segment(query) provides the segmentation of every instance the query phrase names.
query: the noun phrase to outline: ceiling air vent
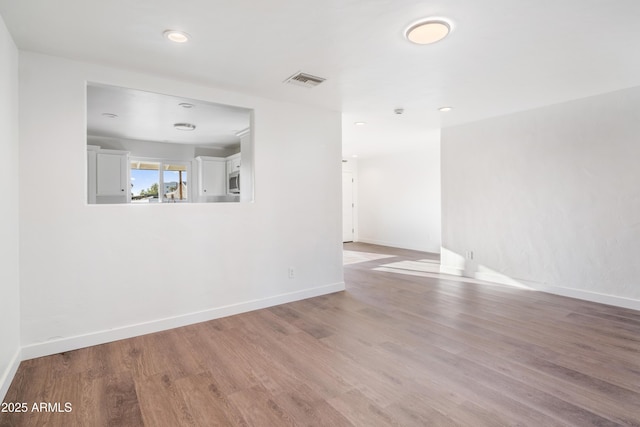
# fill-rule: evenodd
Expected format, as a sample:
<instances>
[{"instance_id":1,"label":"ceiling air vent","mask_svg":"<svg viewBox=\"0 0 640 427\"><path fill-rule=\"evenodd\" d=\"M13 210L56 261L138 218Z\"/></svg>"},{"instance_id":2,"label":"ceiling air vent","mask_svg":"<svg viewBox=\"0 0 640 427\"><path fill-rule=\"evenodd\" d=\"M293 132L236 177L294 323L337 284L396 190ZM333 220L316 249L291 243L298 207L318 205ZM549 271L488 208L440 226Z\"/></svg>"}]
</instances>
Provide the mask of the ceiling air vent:
<instances>
[{"instance_id":1,"label":"ceiling air vent","mask_svg":"<svg viewBox=\"0 0 640 427\"><path fill-rule=\"evenodd\" d=\"M326 79L308 74L300 72L293 75L284 81L284 83L288 83L308 88L312 88L318 85L326 80Z\"/></svg>"}]
</instances>

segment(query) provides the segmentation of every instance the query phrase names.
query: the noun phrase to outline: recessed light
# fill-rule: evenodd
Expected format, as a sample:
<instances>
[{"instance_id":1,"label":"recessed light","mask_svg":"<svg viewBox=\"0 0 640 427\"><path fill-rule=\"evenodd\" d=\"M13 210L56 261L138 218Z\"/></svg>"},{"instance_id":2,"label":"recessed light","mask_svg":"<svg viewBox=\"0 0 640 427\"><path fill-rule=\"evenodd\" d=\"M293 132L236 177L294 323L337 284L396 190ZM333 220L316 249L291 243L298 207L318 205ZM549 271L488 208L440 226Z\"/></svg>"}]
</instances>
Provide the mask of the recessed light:
<instances>
[{"instance_id":1,"label":"recessed light","mask_svg":"<svg viewBox=\"0 0 640 427\"><path fill-rule=\"evenodd\" d=\"M447 106L443 107L441 107L440 106L439 111L443 112L447 112L452 110L454 108Z\"/></svg>"},{"instance_id":2,"label":"recessed light","mask_svg":"<svg viewBox=\"0 0 640 427\"><path fill-rule=\"evenodd\" d=\"M118 116L117 114L111 113L102 113L102 116L110 118L117 118Z\"/></svg>"},{"instance_id":3,"label":"recessed light","mask_svg":"<svg viewBox=\"0 0 640 427\"><path fill-rule=\"evenodd\" d=\"M405 37L410 41L417 44L425 45L434 43L443 39L451 32L451 24L442 18L428 18L411 25L405 32Z\"/></svg>"},{"instance_id":4,"label":"recessed light","mask_svg":"<svg viewBox=\"0 0 640 427\"><path fill-rule=\"evenodd\" d=\"M180 103L179 106L186 109L190 109L195 107L195 105L194 104L186 103Z\"/></svg>"},{"instance_id":5,"label":"recessed light","mask_svg":"<svg viewBox=\"0 0 640 427\"><path fill-rule=\"evenodd\" d=\"M352 158L358 158L358 155L354 154L353 156L352 154Z\"/></svg>"},{"instance_id":6,"label":"recessed light","mask_svg":"<svg viewBox=\"0 0 640 427\"><path fill-rule=\"evenodd\" d=\"M174 126L177 130L186 131L192 131L196 129L196 126L192 124L188 123L175 123Z\"/></svg>"},{"instance_id":7,"label":"recessed light","mask_svg":"<svg viewBox=\"0 0 640 427\"><path fill-rule=\"evenodd\" d=\"M366 125L366 122L354 122L354 125L358 126L362 126Z\"/></svg>"},{"instance_id":8,"label":"recessed light","mask_svg":"<svg viewBox=\"0 0 640 427\"><path fill-rule=\"evenodd\" d=\"M163 32L163 36L167 39L173 42L178 43L184 43L189 41L190 39L190 35L184 32L175 30L166 30Z\"/></svg>"}]
</instances>

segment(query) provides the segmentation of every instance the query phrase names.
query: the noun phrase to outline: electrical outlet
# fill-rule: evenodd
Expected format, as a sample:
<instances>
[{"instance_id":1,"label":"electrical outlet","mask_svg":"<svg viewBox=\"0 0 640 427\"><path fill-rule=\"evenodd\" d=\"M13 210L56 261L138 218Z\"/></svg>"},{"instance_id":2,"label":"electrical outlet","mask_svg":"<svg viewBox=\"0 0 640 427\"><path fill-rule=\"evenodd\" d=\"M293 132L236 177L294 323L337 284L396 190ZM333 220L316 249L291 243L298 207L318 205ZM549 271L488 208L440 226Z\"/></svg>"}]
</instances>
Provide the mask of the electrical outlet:
<instances>
[{"instance_id":1,"label":"electrical outlet","mask_svg":"<svg viewBox=\"0 0 640 427\"><path fill-rule=\"evenodd\" d=\"M466 258L470 260L473 260L474 258L474 252L472 251L467 251L466 254Z\"/></svg>"},{"instance_id":2,"label":"electrical outlet","mask_svg":"<svg viewBox=\"0 0 640 427\"><path fill-rule=\"evenodd\" d=\"M293 267L289 267L288 271L288 275L289 279L293 279L295 276L295 269Z\"/></svg>"}]
</instances>

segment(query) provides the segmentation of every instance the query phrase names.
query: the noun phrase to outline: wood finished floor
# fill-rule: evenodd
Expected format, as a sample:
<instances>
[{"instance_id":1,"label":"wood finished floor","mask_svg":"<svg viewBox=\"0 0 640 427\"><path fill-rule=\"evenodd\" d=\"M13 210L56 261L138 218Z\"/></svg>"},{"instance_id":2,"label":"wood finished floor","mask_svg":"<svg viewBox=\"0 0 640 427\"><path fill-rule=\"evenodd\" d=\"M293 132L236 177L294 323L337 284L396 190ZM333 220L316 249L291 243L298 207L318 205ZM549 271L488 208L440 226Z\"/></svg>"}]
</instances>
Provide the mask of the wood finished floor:
<instances>
[{"instance_id":1,"label":"wood finished floor","mask_svg":"<svg viewBox=\"0 0 640 427\"><path fill-rule=\"evenodd\" d=\"M71 402L74 409L69 413L0 414L0 426L259 426L304 425L329 426L526 426L640 426L640 312L540 293L504 287L464 283L446 276L439 278L375 271L374 267L395 262L430 258L429 254L360 244L347 244L349 250L396 255L345 266L347 291L163 332L22 362L4 402Z\"/></svg>"}]
</instances>

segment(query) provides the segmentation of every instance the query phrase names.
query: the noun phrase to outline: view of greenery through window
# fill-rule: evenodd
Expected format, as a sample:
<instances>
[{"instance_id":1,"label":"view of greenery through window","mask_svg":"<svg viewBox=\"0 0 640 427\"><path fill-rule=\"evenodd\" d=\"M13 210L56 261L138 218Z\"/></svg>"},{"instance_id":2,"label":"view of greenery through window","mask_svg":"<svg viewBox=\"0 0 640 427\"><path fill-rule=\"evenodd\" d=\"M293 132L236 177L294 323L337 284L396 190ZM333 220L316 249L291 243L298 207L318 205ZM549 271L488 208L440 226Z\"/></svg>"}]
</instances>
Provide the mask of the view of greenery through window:
<instances>
[{"instance_id":1,"label":"view of greenery through window","mask_svg":"<svg viewBox=\"0 0 640 427\"><path fill-rule=\"evenodd\" d=\"M187 165L176 162L158 162L133 159L130 164L131 196L132 203L166 202L184 202L188 201L188 174ZM160 188L164 189L160 193Z\"/></svg>"}]
</instances>

